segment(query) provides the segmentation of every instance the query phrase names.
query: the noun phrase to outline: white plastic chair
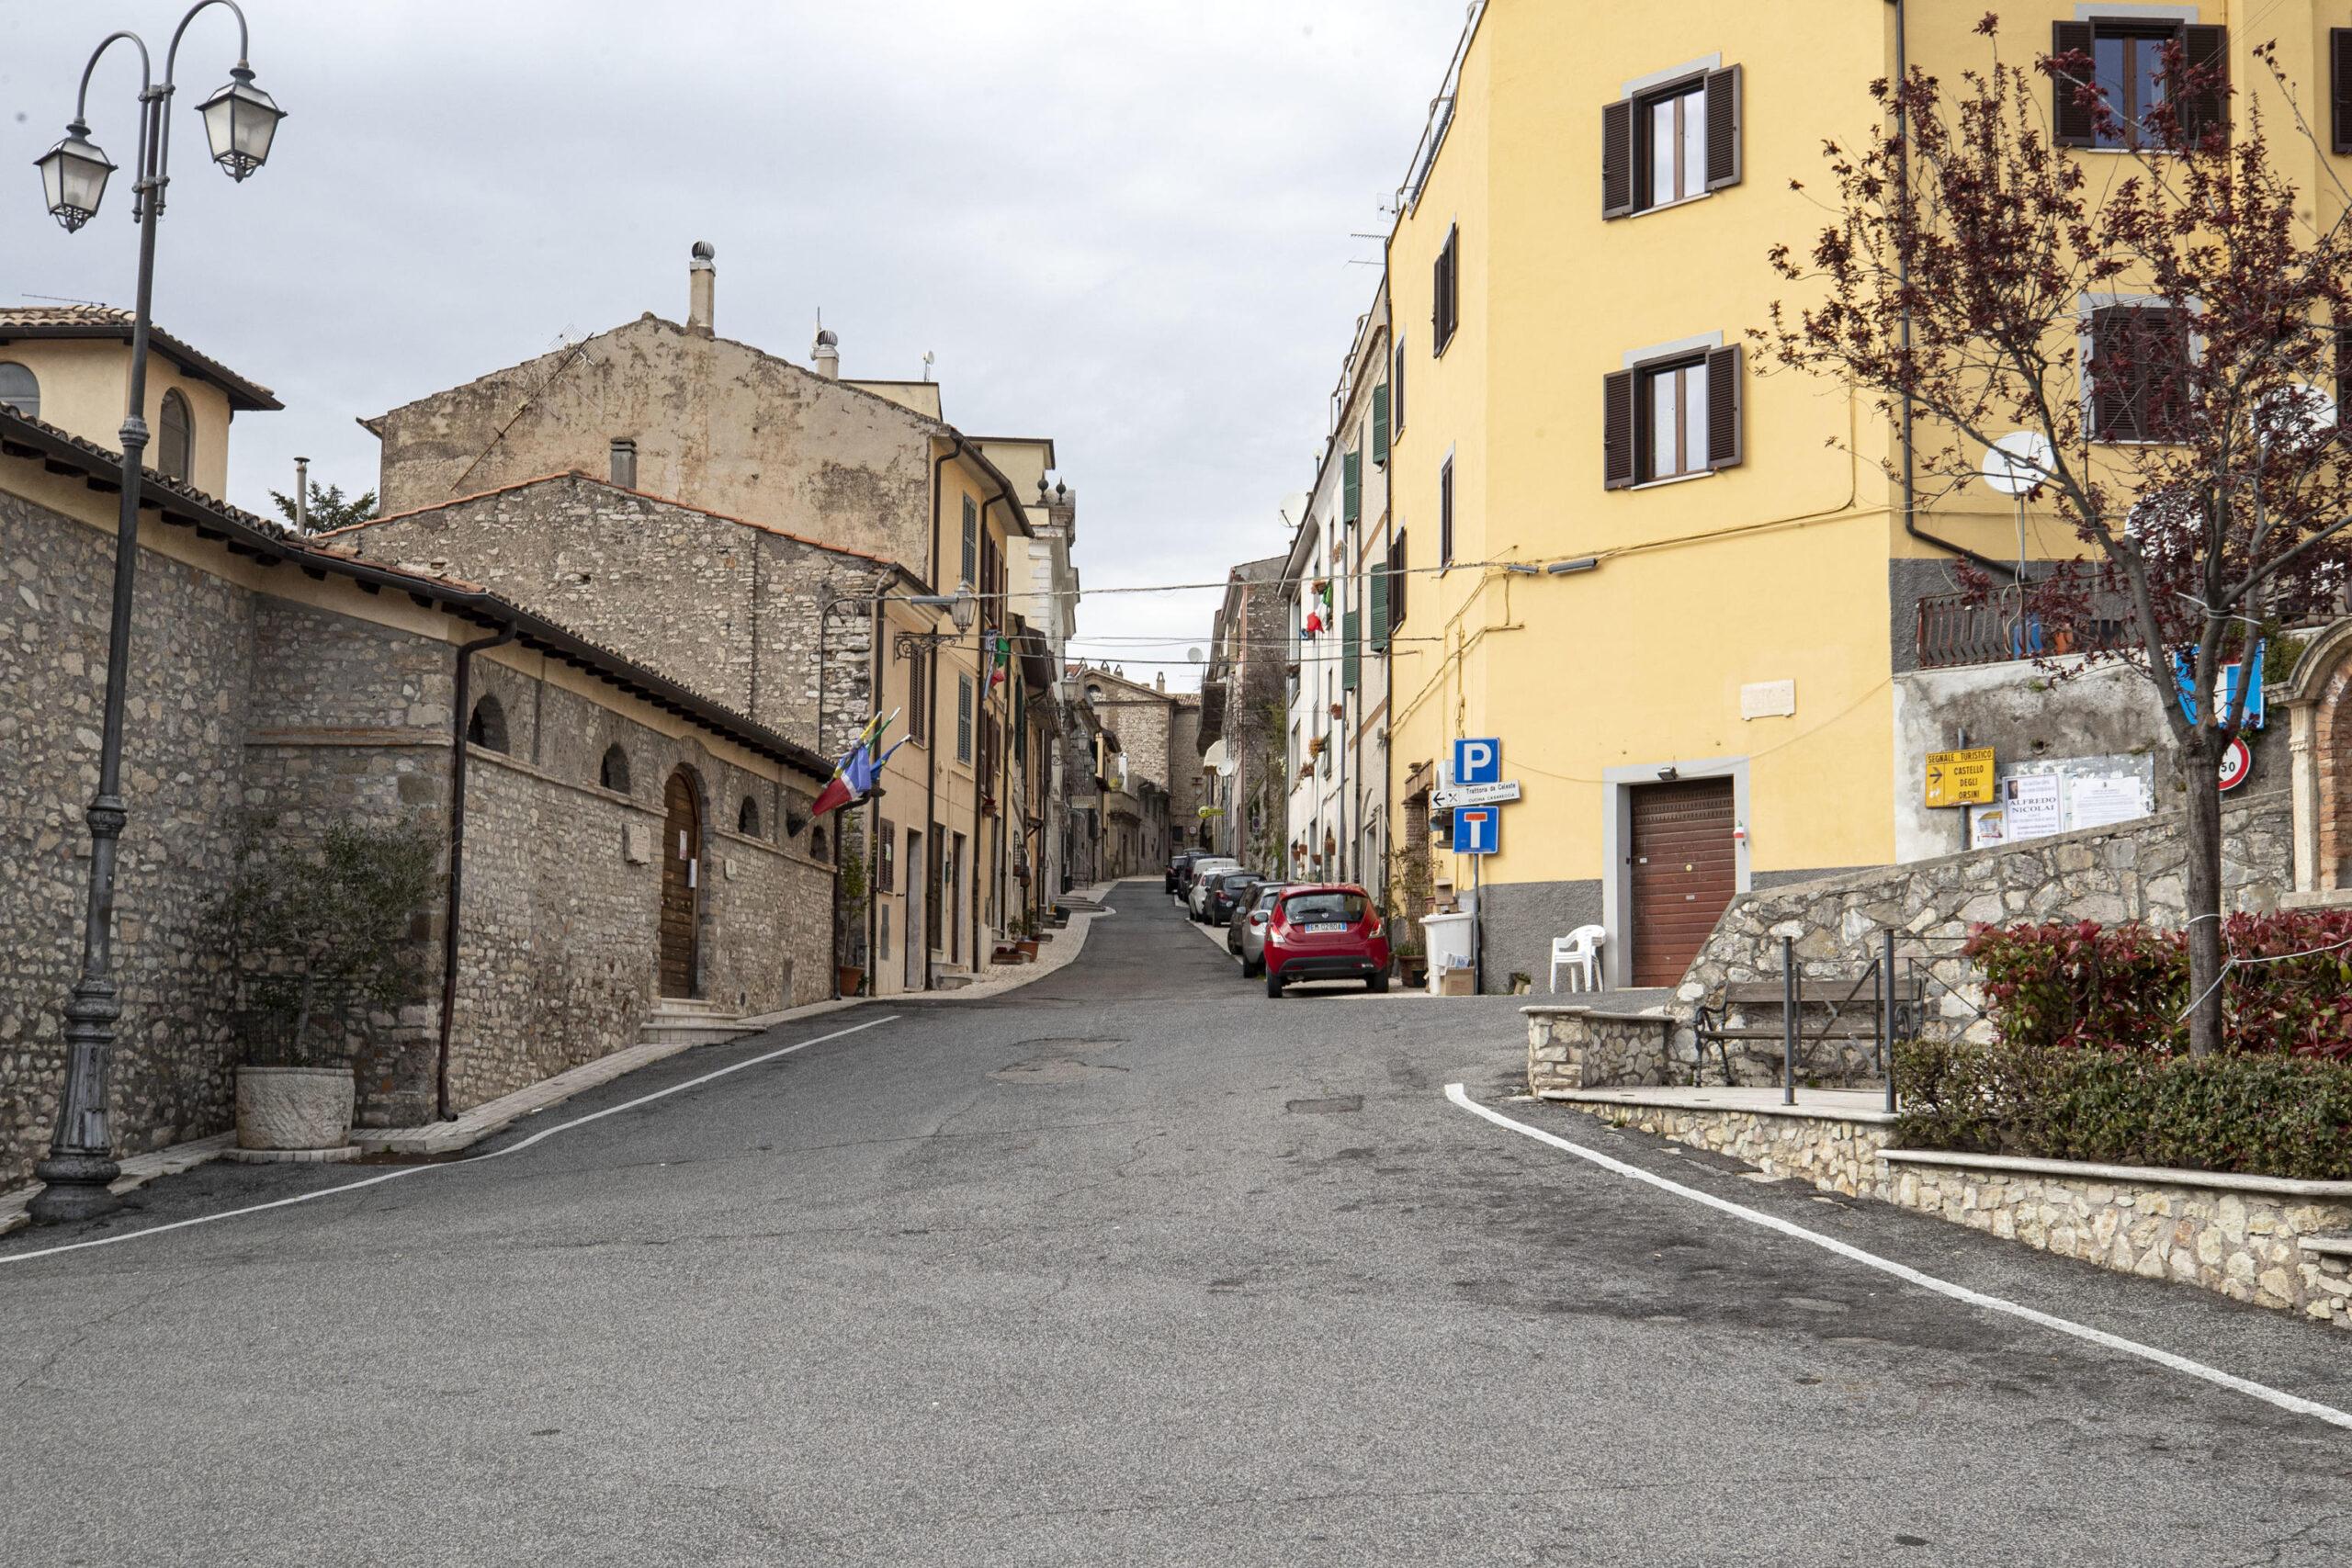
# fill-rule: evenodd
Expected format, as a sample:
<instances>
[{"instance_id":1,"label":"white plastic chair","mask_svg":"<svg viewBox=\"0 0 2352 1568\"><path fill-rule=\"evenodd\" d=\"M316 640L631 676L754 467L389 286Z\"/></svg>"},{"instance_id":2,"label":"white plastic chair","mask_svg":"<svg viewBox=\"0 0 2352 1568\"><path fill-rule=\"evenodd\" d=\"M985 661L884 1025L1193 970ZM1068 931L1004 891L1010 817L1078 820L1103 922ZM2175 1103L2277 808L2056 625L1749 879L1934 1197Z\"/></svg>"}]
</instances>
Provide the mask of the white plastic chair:
<instances>
[{"instance_id":1,"label":"white plastic chair","mask_svg":"<svg viewBox=\"0 0 2352 1568\"><path fill-rule=\"evenodd\" d=\"M1551 951L1550 989L1556 994L1559 971L1565 966L1572 970L1572 978L1581 980L1573 989L1593 991L1606 989L1600 957L1605 939L1605 927L1588 923L1554 941Z\"/></svg>"}]
</instances>

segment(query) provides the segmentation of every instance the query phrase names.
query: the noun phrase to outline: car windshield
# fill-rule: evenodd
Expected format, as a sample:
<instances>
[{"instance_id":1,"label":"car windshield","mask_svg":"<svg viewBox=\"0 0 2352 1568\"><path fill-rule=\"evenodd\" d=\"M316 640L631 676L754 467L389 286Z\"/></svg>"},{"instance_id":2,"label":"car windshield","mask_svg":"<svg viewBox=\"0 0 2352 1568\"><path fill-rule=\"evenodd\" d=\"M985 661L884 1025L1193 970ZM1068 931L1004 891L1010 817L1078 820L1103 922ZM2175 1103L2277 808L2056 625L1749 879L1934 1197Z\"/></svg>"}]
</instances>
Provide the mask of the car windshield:
<instances>
[{"instance_id":1,"label":"car windshield","mask_svg":"<svg viewBox=\"0 0 2352 1568\"><path fill-rule=\"evenodd\" d=\"M1291 924L1343 922L1351 925L1363 921L1368 910L1368 899L1360 893L1333 891L1298 894L1291 897L1283 903L1286 919Z\"/></svg>"}]
</instances>

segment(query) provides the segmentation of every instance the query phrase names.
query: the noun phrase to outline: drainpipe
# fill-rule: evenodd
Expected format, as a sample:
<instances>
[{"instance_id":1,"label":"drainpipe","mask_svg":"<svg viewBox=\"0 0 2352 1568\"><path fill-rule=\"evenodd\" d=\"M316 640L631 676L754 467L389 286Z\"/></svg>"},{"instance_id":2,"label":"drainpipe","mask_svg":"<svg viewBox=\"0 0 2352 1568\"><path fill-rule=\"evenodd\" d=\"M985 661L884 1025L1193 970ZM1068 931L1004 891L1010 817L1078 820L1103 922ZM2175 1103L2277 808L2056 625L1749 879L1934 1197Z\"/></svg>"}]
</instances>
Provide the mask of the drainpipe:
<instances>
[{"instance_id":1,"label":"drainpipe","mask_svg":"<svg viewBox=\"0 0 2352 1568\"><path fill-rule=\"evenodd\" d=\"M982 774L979 756L973 758L974 798L972 809L971 857L975 873L978 869L982 842L982 804L989 782ZM985 631L981 641L976 646L977 689L974 706L976 753L989 692ZM970 919L974 978L983 977L986 972L978 958L981 920L980 878L976 874L970 877ZM1010 500L1002 490L981 504L978 523L980 538L985 541L988 512L999 502ZM975 592L982 595L982 613L977 624L985 629L990 623L986 608L994 589L975 585ZM1002 603L999 600L997 614L1002 615Z\"/></svg>"},{"instance_id":2,"label":"drainpipe","mask_svg":"<svg viewBox=\"0 0 2352 1568\"><path fill-rule=\"evenodd\" d=\"M2021 569L1988 557L1951 540L1919 528L1916 518L1915 446L1911 400L1906 394L1902 410L1900 434L1903 453L1902 505L1905 533L1913 538L1950 552L1982 570L2005 574L2014 581L2022 581ZM1889 0L1894 8L1897 100L1898 177L1905 197L1909 190L1907 107L1899 91L1907 81L1907 37L1905 0ZM1900 321L1900 344L1904 364L1909 364L1912 338L1907 248L1898 246L1898 281L1903 301Z\"/></svg>"},{"instance_id":3,"label":"drainpipe","mask_svg":"<svg viewBox=\"0 0 2352 1568\"><path fill-rule=\"evenodd\" d=\"M936 802L936 778L939 740L934 721L938 714L938 660L935 647L916 656L924 660L927 672L925 698L930 710L925 716L926 763L924 865L918 871L925 879L924 908L921 938L923 959L923 990L933 988L933 953L928 935L932 908L944 895L944 886L933 886L931 866L945 863ZM933 595L938 592L938 570L942 548L943 468L964 451L964 437L955 434L950 450L934 460L931 490L931 537L925 585ZM943 925L950 911L943 908L939 912Z\"/></svg>"},{"instance_id":4,"label":"drainpipe","mask_svg":"<svg viewBox=\"0 0 2352 1568\"><path fill-rule=\"evenodd\" d=\"M867 996L879 997L879 973L878 924L881 891L877 884L880 861L878 799L869 795L867 806L867 944L866 948ZM870 609L869 654L869 689L873 695L873 707L877 714L884 691L882 594L888 584L886 579L876 583ZM883 784L877 774L876 782L877 795Z\"/></svg>"},{"instance_id":5,"label":"drainpipe","mask_svg":"<svg viewBox=\"0 0 2352 1568\"><path fill-rule=\"evenodd\" d=\"M467 736L470 715L471 660L475 653L513 642L518 633L511 624L492 637L462 645L457 649L449 822L449 861L445 909L443 953L444 970L435 1069L435 1118L442 1121L451 1120L449 1075L458 978L469 746Z\"/></svg>"}]
</instances>

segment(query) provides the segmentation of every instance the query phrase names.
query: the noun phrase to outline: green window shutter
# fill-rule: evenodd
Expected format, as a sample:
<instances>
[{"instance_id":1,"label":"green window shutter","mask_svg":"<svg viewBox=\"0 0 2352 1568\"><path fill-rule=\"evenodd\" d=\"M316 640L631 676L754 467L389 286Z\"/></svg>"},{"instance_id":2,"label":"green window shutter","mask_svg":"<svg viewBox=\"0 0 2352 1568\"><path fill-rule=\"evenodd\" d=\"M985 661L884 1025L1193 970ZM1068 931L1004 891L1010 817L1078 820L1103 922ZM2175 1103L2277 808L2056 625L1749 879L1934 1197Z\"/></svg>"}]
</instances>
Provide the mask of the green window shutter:
<instances>
[{"instance_id":1,"label":"green window shutter","mask_svg":"<svg viewBox=\"0 0 2352 1568\"><path fill-rule=\"evenodd\" d=\"M1359 688L1361 661L1361 616L1359 611L1350 610L1343 613L1341 619L1343 645L1341 676L1341 686L1344 691L1353 691Z\"/></svg>"},{"instance_id":2,"label":"green window shutter","mask_svg":"<svg viewBox=\"0 0 2352 1568\"><path fill-rule=\"evenodd\" d=\"M1375 466L1385 466L1388 453L1389 425L1389 390L1387 383L1384 382L1374 387L1372 397L1371 433L1370 442L1372 460Z\"/></svg>"},{"instance_id":3,"label":"green window shutter","mask_svg":"<svg viewBox=\"0 0 2352 1568\"><path fill-rule=\"evenodd\" d=\"M1351 525L1359 520L1361 508L1361 453L1350 450L1343 455L1343 492L1342 513L1343 521Z\"/></svg>"},{"instance_id":4,"label":"green window shutter","mask_svg":"<svg viewBox=\"0 0 2352 1568\"><path fill-rule=\"evenodd\" d=\"M1371 649L1376 653L1385 651L1388 644L1390 588L1387 580L1389 569L1385 562L1375 562L1371 566L1368 575L1369 623L1368 639Z\"/></svg>"}]
</instances>

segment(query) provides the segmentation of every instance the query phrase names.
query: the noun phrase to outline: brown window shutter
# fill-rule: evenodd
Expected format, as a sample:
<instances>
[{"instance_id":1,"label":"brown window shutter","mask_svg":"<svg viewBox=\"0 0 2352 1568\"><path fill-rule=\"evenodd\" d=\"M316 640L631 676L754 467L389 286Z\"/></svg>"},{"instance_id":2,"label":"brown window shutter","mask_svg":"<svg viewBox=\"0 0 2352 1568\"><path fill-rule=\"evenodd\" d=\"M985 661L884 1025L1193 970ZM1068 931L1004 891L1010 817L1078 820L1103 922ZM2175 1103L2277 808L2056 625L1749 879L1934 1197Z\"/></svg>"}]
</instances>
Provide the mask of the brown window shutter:
<instances>
[{"instance_id":1,"label":"brown window shutter","mask_svg":"<svg viewBox=\"0 0 2352 1568\"><path fill-rule=\"evenodd\" d=\"M2137 389L2143 373L2131 363L2131 321L2134 312L2130 307L2109 306L2093 310L2089 331L2091 438L2101 441L2140 440Z\"/></svg>"},{"instance_id":2,"label":"brown window shutter","mask_svg":"<svg viewBox=\"0 0 2352 1568\"><path fill-rule=\"evenodd\" d=\"M1601 134L1601 183L1604 220L1628 216L1633 210L1632 152L1634 105L1630 99L1620 99L1603 107Z\"/></svg>"},{"instance_id":3,"label":"brown window shutter","mask_svg":"<svg viewBox=\"0 0 2352 1568\"><path fill-rule=\"evenodd\" d=\"M1635 372L1625 370L1604 375L1604 488L1609 489L1628 488L1636 482L1635 445Z\"/></svg>"},{"instance_id":4,"label":"brown window shutter","mask_svg":"<svg viewBox=\"0 0 2352 1568\"><path fill-rule=\"evenodd\" d=\"M2077 88L2087 84L2061 73L2052 77L2053 97L2052 114L2053 140L2060 146L2092 146L2095 142L2094 113L2088 104L2077 100ZM2089 56L2093 48L2093 25L2086 22L2054 22L2052 52L2054 57L2075 53Z\"/></svg>"},{"instance_id":5,"label":"brown window shutter","mask_svg":"<svg viewBox=\"0 0 2352 1568\"><path fill-rule=\"evenodd\" d=\"M1744 457L1743 420L1743 389L1741 382L1741 348L1736 344L1710 351L1707 356L1708 445L1708 467L1714 470L1742 463Z\"/></svg>"},{"instance_id":6,"label":"brown window shutter","mask_svg":"<svg viewBox=\"0 0 2352 1568\"><path fill-rule=\"evenodd\" d=\"M2332 150L2338 154L2352 153L2352 28L2330 28L2329 45Z\"/></svg>"},{"instance_id":7,"label":"brown window shutter","mask_svg":"<svg viewBox=\"0 0 2352 1568\"><path fill-rule=\"evenodd\" d=\"M1742 176L1742 66L1736 65L1706 74L1704 90L1707 172L1705 189L1712 190L1739 183Z\"/></svg>"},{"instance_id":8,"label":"brown window shutter","mask_svg":"<svg viewBox=\"0 0 2352 1568\"><path fill-rule=\"evenodd\" d=\"M2193 139L2200 138L2217 127L2226 132L2228 126L2228 51L2227 28L2223 27L2190 25L2184 28L2185 65L2216 73L2211 85L2192 96L2183 106L2182 119L2184 133Z\"/></svg>"}]
</instances>

